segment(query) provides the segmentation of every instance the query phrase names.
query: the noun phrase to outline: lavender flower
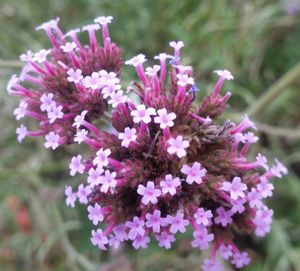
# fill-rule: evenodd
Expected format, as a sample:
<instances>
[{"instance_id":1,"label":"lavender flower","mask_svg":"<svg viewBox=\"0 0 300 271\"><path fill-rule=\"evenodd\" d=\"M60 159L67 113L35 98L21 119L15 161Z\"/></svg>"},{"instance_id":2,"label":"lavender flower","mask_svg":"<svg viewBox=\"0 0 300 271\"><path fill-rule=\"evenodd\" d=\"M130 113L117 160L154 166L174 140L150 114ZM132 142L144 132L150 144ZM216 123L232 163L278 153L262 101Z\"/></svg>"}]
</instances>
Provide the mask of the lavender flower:
<instances>
[{"instance_id":1,"label":"lavender flower","mask_svg":"<svg viewBox=\"0 0 300 271\"><path fill-rule=\"evenodd\" d=\"M23 129L17 129L18 141L21 142L25 137L36 136L45 136L46 142L44 147L55 149L61 145L73 143L75 139L76 129L72 126L74 118L85 109L87 113L85 118L91 122L101 117L109 107L102 94L102 88L109 86L113 88L118 81L114 81L103 75L103 71L110 74L110 78L119 76L122 63L121 56L121 51L115 44L111 42L108 33L107 24L109 20L104 24L104 18L112 19L112 16L102 18L97 24L83 27L83 31L88 31L90 43L85 45L81 44L77 36L79 30L72 30L64 35L58 26L59 18L45 23L38 27L37 30L44 30L52 43L52 49L42 49L35 53L28 51L20 56L20 60L26 63L20 76L13 75L8 83L7 88L9 95L22 97L19 107L14 110L17 121L25 116L38 120L39 128L36 132ZM97 41L96 32L100 27L102 25L104 39L102 45Z\"/></svg>"},{"instance_id":2,"label":"lavender flower","mask_svg":"<svg viewBox=\"0 0 300 271\"><path fill-rule=\"evenodd\" d=\"M119 98L124 95L117 79L118 87L105 89L105 93L112 101L112 125L117 132L101 131L92 126L84 111L75 118L74 124L79 130L82 125L88 129L76 135L76 142L88 144L91 148L92 156L84 161L79 154L70 164L71 174L86 172L88 176L84 186L84 193L90 185L90 192L87 196L88 203L88 217L95 225L103 221L103 231L99 229L92 231L92 243L105 251L108 246L119 247L121 242L129 239L135 249L147 248L151 235L155 238L160 246L169 249L176 238L176 234L183 233L189 226L193 231L192 246L204 250L212 246L211 258L205 260L202 266L203 270L224 270L216 258L216 253L239 268L249 264L250 260L246 252L240 252L235 243L235 232L254 233L259 236L263 236L270 231L273 211L267 208L262 199L272 196L273 186L270 182L273 177L281 177L287 173L287 169L277 160L270 169L265 156L259 154L253 162L246 157L250 148L258 139L250 130L256 128L254 123L246 115L238 125L228 121L223 122L218 118L225 110L231 93L221 94L222 87L226 80L233 80L232 74L226 70L215 71L219 78L213 90L204 97L200 105L195 103L194 95L195 81L192 68L183 66L180 62L182 42L171 42L175 54L168 74L166 59L170 57L163 53L156 57L161 64L144 69L146 58L142 53L124 63L135 67L140 81L133 84L127 89L138 95L139 104L128 98ZM67 199L72 202L78 198L81 203L87 202L82 192L72 198L69 189L66 193ZM95 84L102 85L100 77L94 75ZM19 135L25 134L21 130Z\"/></svg>"}]
</instances>

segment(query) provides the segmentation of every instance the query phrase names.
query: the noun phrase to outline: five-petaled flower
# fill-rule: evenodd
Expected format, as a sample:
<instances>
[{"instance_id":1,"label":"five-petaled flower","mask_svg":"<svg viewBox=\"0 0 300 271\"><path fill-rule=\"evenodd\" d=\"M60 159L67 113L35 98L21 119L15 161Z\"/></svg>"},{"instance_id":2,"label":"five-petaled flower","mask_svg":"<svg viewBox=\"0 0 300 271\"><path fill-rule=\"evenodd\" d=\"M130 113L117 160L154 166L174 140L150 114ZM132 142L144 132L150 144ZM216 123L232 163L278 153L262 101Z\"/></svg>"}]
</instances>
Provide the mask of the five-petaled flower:
<instances>
[{"instance_id":1,"label":"five-petaled flower","mask_svg":"<svg viewBox=\"0 0 300 271\"><path fill-rule=\"evenodd\" d=\"M185 140L182 139L184 138L180 135L179 135L175 138L170 138L168 141L169 146L168 146L167 150L170 155L177 153L175 154L180 158L185 157L187 153L186 148L190 147L189 146L189 141Z\"/></svg>"},{"instance_id":2,"label":"five-petaled flower","mask_svg":"<svg viewBox=\"0 0 300 271\"><path fill-rule=\"evenodd\" d=\"M152 204L156 204L158 201L158 199L157 198L161 196L161 190L155 188L155 185L153 181L148 181L146 185L147 186L145 186L141 184L138 185L137 193L142 196L142 200L141 201L144 205L148 205L151 201Z\"/></svg>"}]
</instances>

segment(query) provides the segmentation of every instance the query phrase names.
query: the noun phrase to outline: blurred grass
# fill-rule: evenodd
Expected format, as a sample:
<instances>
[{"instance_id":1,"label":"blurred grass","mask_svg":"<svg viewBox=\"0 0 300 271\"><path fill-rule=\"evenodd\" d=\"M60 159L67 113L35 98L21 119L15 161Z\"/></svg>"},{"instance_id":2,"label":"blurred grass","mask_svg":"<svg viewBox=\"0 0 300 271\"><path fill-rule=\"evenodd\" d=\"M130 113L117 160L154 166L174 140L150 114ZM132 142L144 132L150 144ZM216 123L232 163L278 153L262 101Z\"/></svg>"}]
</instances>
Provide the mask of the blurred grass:
<instances>
[{"instance_id":1,"label":"blurred grass","mask_svg":"<svg viewBox=\"0 0 300 271\"><path fill-rule=\"evenodd\" d=\"M290 17L285 10L285 1L257 0L249 1L231 0L217 1L129 0L117 1L101 0L39 0L0 0L0 7L0 111L0 212L0 270L96 270L119 270L198 270L201 259L200 253L189 248L186 240L190 237L189 233L180 239L173 250L166 251L154 245L147 250L138 252L125 248L120 252L98 253L97 249L92 248L89 241L90 230L84 209L71 210L65 207L62 192L65 183L77 183L67 175L68 152L64 150L53 153L44 150L41 140L27 140L20 146L16 141L14 131L18 125L11 114L18 101L6 95L5 86L10 74L19 72L18 55L29 49L37 50L50 45L43 32L33 30L38 24L53 18L60 16L62 29L66 30L86 24L98 15L112 15L115 19L110 28L111 37L124 49L124 60L142 51L150 59L159 52L170 51L167 44L171 40L181 40L185 42L183 63L193 64L202 94L211 88L215 78L210 71L227 67L235 76L235 81L226 83L226 88L234 93L226 117L239 121L241 113L249 112L256 121L261 131L261 141L254 151L265 151L269 157L278 157L290 167L290 174L286 179L276 182L275 197L268 203L275 209L275 219L271 234L263 240L248 238L242 241L249 247L254 264L244 269L250 271L300 271L300 142L300 97L299 93L300 81L300 18L298 13ZM123 73L124 80L128 81L133 69L126 69Z\"/></svg>"}]
</instances>

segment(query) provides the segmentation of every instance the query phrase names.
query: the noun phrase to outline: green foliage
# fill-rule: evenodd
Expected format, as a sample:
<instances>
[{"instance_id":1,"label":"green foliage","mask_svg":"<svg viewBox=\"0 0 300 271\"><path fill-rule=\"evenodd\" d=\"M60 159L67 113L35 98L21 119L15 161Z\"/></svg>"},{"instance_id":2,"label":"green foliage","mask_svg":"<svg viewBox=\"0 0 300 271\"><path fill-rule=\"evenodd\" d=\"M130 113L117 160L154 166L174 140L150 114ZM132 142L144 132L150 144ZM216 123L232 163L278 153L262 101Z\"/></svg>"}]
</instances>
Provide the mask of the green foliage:
<instances>
[{"instance_id":1,"label":"green foliage","mask_svg":"<svg viewBox=\"0 0 300 271\"><path fill-rule=\"evenodd\" d=\"M183 51L184 63L193 65L202 94L211 88L214 79L211 71L218 68L226 68L232 71L236 80L225 84L234 94L227 117L236 121L238 113L249 112L258 124L263 139L257 149L264 148L269 157L278 157L289 166L291 174L284 180L278 181L274 198L269 204L274 208L275 218L271 234L264 240L252 239L243 241L253 257L253 264L244 270L251 271L268 270L285 271L300 271L300 147L300 101L299 88L300 68L299 64L300 15L288 16L283 9L284 1L261 0L245 1L236 0L186 1L162 0L124 0L120 1L98 0L1 0L0 5L0 102L0 213L0 270L99 270L99 266L108 262L112 270L199 270L202 254L187 247L187 240L191 237L189 233L178 241L174 249L168 251L152 246L146 251L137 252L127 247L120 253L113 252L100 254L89 243L90 226L85 220L85 209L71 210L65 207L62 192L65 183L76 183L76 179L70 179L67 173L68 153L64 150L57 154L43 150L42 141L28 139L22 146L16 143L14 131L17 124L11 114L18 100L7 96L5 86L10 75L19 69L18 55L28 49L37 50L50 45L43 32L33 30L37 25L57 16L61 17L62 28L66 30L86 24L98 15L112 15L115 19L109 30L113 38L123 49L124 60L143 51L149 59L159 52L170 51L167 43L171 40L183 40L186 45ZM17 216L22 208L29 212L28 230L19 225ZM122 75L127 83L133 74L131 68L126 68Z\"/></svg>"}]
</instances>

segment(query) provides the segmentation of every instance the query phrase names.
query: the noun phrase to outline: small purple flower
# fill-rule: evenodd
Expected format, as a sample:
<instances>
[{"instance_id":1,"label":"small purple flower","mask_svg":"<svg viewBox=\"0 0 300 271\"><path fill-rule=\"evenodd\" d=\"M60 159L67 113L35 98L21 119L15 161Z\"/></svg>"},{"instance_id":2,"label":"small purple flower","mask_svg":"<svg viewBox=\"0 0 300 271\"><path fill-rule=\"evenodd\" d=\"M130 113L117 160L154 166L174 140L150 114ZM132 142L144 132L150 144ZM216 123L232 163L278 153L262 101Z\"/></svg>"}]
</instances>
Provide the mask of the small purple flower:
<instances>
[{"instance_id":1,"label":"small purple flower","mask_svg":"<svg viewBox=\"0 0 300 271\"><path fill-rule=\"evenodd\" d=\"M95 23L99 23L101 25L107 24L112 22L113 18L112 16L101 16L94 19L94 21Z\"/></svg>"},{"instance_id":2,"label":"small purple flower","mask_svg":"<svg viewBox=\"0 0 300 271\"><path fill-rule=\"evenodd\" d=\"M266 177L262 176L261 178L260 176L260 182L261 183L257 184L257 190L261 195L264 198L271 197L273 195L272 190L274 190L274 188L273 184L268 181Z\"/></svg>"},{"instance_id":3,"label":"small purple flower","mask_svg":"<svg viewBox=\"0 0 300 271\"><path fill-rule=\"evenodd\" d=\"M173 120L177 119L176 118L176 114L172 112L171 113L167 113L167 111L164 107L163 109L157 110L157 114L158 116L154 118L154 122L160 124L160 128L163 129L167 128L165 127L170 127L174 126L174 124Z\"/></svg>"},{"instance_id":4,"label":"small purple flower","mask_svg":"<svg viewBox=\"0 0 300 271\"><path fill-rule=\"evenodd\" d=\"M143 64L146 60L145 56L146 55L140 54L136 56L126 61L125 60L125 65L134 65L132 66L136 67L140 64Z\"/></svg>"},{"instance_id":5,"label":"small purple flower","mask_svg":"<svg viewBox=\"0 0 300 271\"><path fill-rule=\"evenodd\" d=\"M97 166L101 168L108 165L108 157L109 157L111 153L110 149L105 149L101 148L101 149L97 151L96 156L93 161L93 165Z\"/></svg>"},{"instance_id":6,"label":"small purple flower","mask_svg":"<svg viewBox=\"0 0 300 271\"><path fill-rule=\"evenodd\" d=\"M137 217L134 217L132 221L130 221L126 222L126 226L130 229L129 230L128 236L130 240L134 240L135 239L137 235L139 235L143 236L145 234L145 230L144 227L145 223L144 220L141 219Z\"/></svg>"},{"instance_id":7,"label":"small purple flower","mask_svg":"<svg viewBox=\"0 0 300 271\"><path fill-rule=\"evenodd\" d=\"M117 180L115 178L117 174L115 173L117 172L110 172L109 170L105 170L105 172L104 176L101 176L100 179L101 186L100 191L104 193L107 193L109 189L111 189L115 188L117 184Z\"/></svg>"},{"instance_id":8,"label":"small purple flower","mask_svg":"<svg viewBox=\"0 0 300 271\"><path fill-rule=\"evenodd\" d=\"M252 188L250 192L247 195L248 203L249 201L249 206L252 208L256 207L257 208L261 208L263 205L262 200L262 196L260 192L258 192L256 188Z\"/></svg>"},{"instance_id":9,"label":"small purple flower","mask_svg":"<svg viewBox=\"0 0 300 271\"><path fill-rule=\"evenodd\" d=\"M247 252L244 252L240 253L234 253L233 256L233 260L232 258L231 263L235 265L237 269L238 268L241 268L249 264L251 260L250 259Z\"/></svg>"},{"instance_id":10,"label":"small purple flower","mask_svg":"<svg viewBox=\"0 0 300 271\"><path fill-rule=\"evenodd\" d=\"M148 243L150 242L150 238L147 236L142 235L138 234L133 241L133 243L132 244L135 249L144 248L144 249L148 247Z\"/></svg>"},{"instance_id":11,"label":"small purple flower","mask_svg":"<svg viewBox=\"0 0 300 271\"><path fill-rule=\"evenodd\" d=\"M178 231L182 233L186 231L186 227L190 224L189 221L190 220L184 219L184 214L180 212L177 212L175 216L168 215L166 219L167 222L171 225L170 227L170 231L171 233L176 234Z\"/></svg>"},{"instance_id":12,"label":"small purple flower","mask_svg":"<svg viewBox=\"0 0 300 271\"><path fill-rule=\"evenodd\" d=\"M65 188L66 204L66 205L71 207L74 208L75 206L75 202L77 198L77 193L76 193L72 191L72 187L70 186L66 186Z\"/></svg>"},{"instance_id":13,"label":"small purple flower","mask_svg":"<svg viewBox=\"0 0 300 271\"><path fill-rule=\"evenodd\" d=\"M136 131L136 130L137 129L133 128L126 127L124 131L124 133L119 133L118 137L121 141L122 139L121 146L128 148L131 142L135 142L137 138Z\"/></svg>"},{"instance_id":14,"label":"small purple flower","mask_svg":"<svg viewBox=\"0 0 300 271\"><path fill-rule=\"evenodd\" d=\"M74 120L74 122L72 126L76 127L78 130L82 124L83 125L85 117L88 112L89 111L85 110L81 112L81 114L76 116Z\"/></svg>"},{"instance_id":15,"label":"small purple flower","mask_svg":"<svg viewBox=\"0 0 300 271\"><path fill-rule=\"evenodd\" d=\"M64 51L62 52L68 53L73 52L77 47L76 43L74 42L68 42L65 44L60 46L60 48Z\"/></svg>"},{"instance_id":16,"label":"small purple flower","mask_svg":"<svg viewBox=\"0 0 300 271\"><path fill-rule=\"evenodd\" d=\"M165 219L161 217L161 212L158 210L154 210L153 214L147 213L146 216L147 221L146 222L146 227L148 228L152 228L152 229L154 233L159 233L160 231L160 227L166 225L165 220Z\"/></svg>"},{"instance_id":17,"label":"small purple flower","mask_svg":"<svg viewBox=\"0 0 300 271\"><path fill-rule=\"evenodd\" d=\"M220 207L216 209L217 215L214 220L216 224L220 224L224 227L232 223L232 213L229 209L229 211L227 211L222 207Z\"/></svg>"},{"instance_id":18,"label":"small purple flower","mask_svg":"<svg viewBox=\"0 0 300 271\"><path fill-rule=\"evenodd\" d=\"M68 82L79 83L83 78L82 74L82 70L78 69L74 70L75 69L69 69L67 72L67 73L69 76L67 78Z\"/></svg>"},{"instance_id":19,"label":"small purple flower","mask_svg":"<svg viewBox=\"0 0 300 271\"><path fill-rule=\"evenodd\" d=\"M110 96L110 100L108 100L108 104L111 104L113 108L116 108L119 104L123 104L126 103L127 99L128 99L127 96L123 95L123 91L121 90L117 90L119 91L113 92Z\"/></svg>"},{"instance_id":20,"label":"small purple flower","mask_svg":"<svg viewBox=\"0 0 300 271\"><path fill-rule=\"evenodd\" d=\"M190 184L194 183L201 184L203 180L202 178L206 175L206 169L202 168L200 163L195 161L191 167L185 164L182 168L181 171L183 174L187 175L186 181L189 185Z\"/></svg>"},{"instance_id":21,"label":"small purple flower","mask_svg":"<svg viewBox=\"0 0 300 271\"><path fill-rule=\"evenodd\" d=\"M88 202L88 196L91 192L92 191L90 186L89 185L85 186L82 184L80 184L78 188L77 197L78 195L79 202L83 204L87 204Z\"/></svg>"},{"instance_id":22,"label":"small purple flower","mask_svg":"<svg viewBox=\"0 0 300 271\"><path fill-rule=\"evenodd\" d=\"M27 135L27 127L25 125L21 124L20 127L17 128L16 131L18 142L19 140L20 144Z\"/></svg>"},{"instance_id":23,"label":"small purple flower","mask_svg":"<svg viewBox=\"0 0 300 271\"><path fill-rule=\"evenodd\" d=\"M78 142L76 143L80 144L87 138L88 132L87 130L83 129L78 129L77 132L74 137L74 142Z\"/></svg>"},{"instance_id":24,"label":"small purple flower","mask_svg":"<svg viewBox=\"0 0 300 271\"><path fill-rule=\"evenodd\" d=\"M205 259L202 265L202 267L203 271L224 271L224 269L220 263L215 259Z\"/></svg>"},{"instance_id":25,"label":"small purple flower","mask_svg":"<svg viewBox=\"0 0 300 271\"><path fill-rule=\"evenodd\" d=\"M247 185L241 182L241 178L239 177L234 177L231 183L229 182L223 182L222 187L221 189L230 193L230 197L234 200L238 200L236 199L241 198L245 197L245 195L244 191L248 190L247 189Z\"/></svg>"},{"instance_id":26,"label":"small purple flower","mask_svg":"<svg viewBox=\"0 0 300 271\"><path fill-rule=\"evenodd\" d=\"M91 241L94 246L98 246L101 250L106 250L108 249L104 246L107 244L108 244L108 239L103 233L101 229L97 229L96 231L94 230L92 230L92 234Z\"/></svg>"},{"instance_id":27,"label":"small purple flower","mask_svg":"<svg viewBox=\"0 0 300 271\"><path fill-rule=\"evenodd\" d=\"M226 70L215 70L214 73L215 73L219 76L227 80L233 80L234 78L231 73L230 71Z\"/></svg>"},{"instance_id":28,"label":"small purple flower","mask_svg":"<svg viewBox=\"0 0 300 271\"><path fill-rule=\"evenodd\" d=\"M46 58L48 54L49 54L51 50L47 50L43 49L38 52L34 54L33 60L39 63L42 63L46 61L47 60Z\"/></svg>"},{"instance_id":29,"label":"small purple flower","mask_svg":"<svg viewBox=\"0 0 300 271\"><path fill-rule=\"evenodd\" d=\"M54 151L59 145L60 136L54 132L51 132L45 136L46 142L44 144L45 148L52 148Z\"/></svg>"},{"instance_id":30,"label":"small purple flower","mask_svg":"<svg viewBox=\"0 0 300 271\"><path fill-rule=\"evenodd\" d=\"M209 242L213 241L214 237L214 234L209 234L206 228L203 228L196 231L194 231L193 235L195 239L191 242L193 248L198 247L200 248L200 250L204 250L208 248Z\"/></svg>"},{"instance_id":31,"label":"small purple flower","mask_svg":"<svg viewBox=\"0 0 300 271\"><path fill-rule=\"evenodd\" d=\"M211 219L213 216L211 210L205 210L205 209L201 207L202 208L198 208L196 212L194 213L194 217L197 224L201 225L202 224L203 226L207 226L211 223Z\"/></svg>"},{"instance_id":32,"label":"small purple flower","mask_svg":"<svg viewBox=\"0 0 300 271\"><path fill-rule=\"evenodd\" d=\"M97 167L95 168L91 167L88 173L89 175L87 179L87 181L89 184L91 188L92 188L100 184L101 184L101 176L104 171L103 168Z\"/></svg>"},{"instance_id":33,"label":"small purple flower","mask_svg":"<svg viewBox=\"0 0 300 271\"><path fill-rule=\"evenodd\" d=\"M189 141L185 140L182 139L184 138L180 135L175 138L171 138L168 140L168 144L169 146L167 149L168 153L171 154L175 154L175 152L179 159L187 155L186 148L190 147L189 146Z\"/></svg>"},{"instance_id":34,"label":"small purple flower","mask_svg":"<svg viewBox=\"0 0 300 271\"><path fill-rule=\"evenodd\" d=\"M227 245L222 244L219 248L219 251L220 255L223 259L227 260L231 257L233 256L233 249L231 245L225 246Z\"/></svg>"},{"instance_id":35,"label":"small purple flower","mask_svg":"<svg viewBox=\"0 0 300 271\"><path fill-rule=\"evenodd\" d=\"M175 235L170 234L167 232L164 231L162 232L158 235L157 234L156 238L159 242L159 246L162 247L167 248L165 249L170 249L171 247L171 243L176 241L175 237L173 236Z\"/></svg>"},{"instance_id":36,"label":"small purple flower","mask_svg":"<svg viewBox=\"0 0 300 271\"><path fill-rule=\"evenodd\" d=\"M47 93L43 94L40 98L41 103L40 107L41 111L47 111L47 112L51 111L52 107L56 106L56 104L54 100L53 102L53 97L54 97L53 93Z\"/></svg>"},{"instance_id":37,"label":"small purple flower","mask_svg":"<svg viewBox=\"0 0 300 271\"><path fill-rule=\"evenodd\" d=\"M145 107L145 105L138 105L136 110L131 111L131 116L132 114L134 123L138 123L142 121L143 122L146 124L150 123L151 121L151 115L156 115L156 113L155 109L150 107L148 108Z\"/></svg>"},{"instance_id":38,"label":"small purple flower","mask_svg":"<svg viewBox=\"0 0 300 271\"><path fill-rule=\"evenodd\" d=\"M62 110L63 108L63 106L61 105L57 106L55 105L54 104L48 112L49 123L55 123L53 122L57 119L59 119L63 118L64 114Z\"/></svg>"},{"instance_id":39,"label":"small purple flower","mask_svg":"<svg viewBox=\"0 0 300 271\"><path fill-rule=\"evenodd\" d=\"M97 203L93 206L89 205L87 209L89 213L88 217L92 222L95 225L99 224L98 223L103 221L104 217L102 213L101 206Z\"/></svg>"},{"instance_id":40,"label":"small purple flower","mask_svg":"<svg viewBox=\"0 0 300 271\"><path fill-rule=\"evenodd\" d=\"M28 103L23 100L22 100L19 105L19 107L15 109L13 114L16 115L16 119L19 120L25 116L28 105Z\"/></svg>"},{"instance_id":41,"label":"small purple flower","mask_svg":"<svg viewBox=\"0 0 300 271\"><path fill-rule=\"evenodd\" d=\"M145 186L141 184L138 185L137 193L142 196L142 200L141 200L144 205L146 205L150 203L155 204L159 201L158 200L157 198L161 196L161 190L155 188L155 186L154 182L150 181L148 181L146 185L147 186Z\"/></svg>"},{"instance_id":42,"label":"small purple flower","mask_svg":"<svg viewBox=\"0 0 300 271\"><path fill-rule=\"evenodd\" d=\"M185 74L177 74L177 80L178 78L177 84L182 87L186 87L188 85L194 85L195 83L194 79Z\"/></svg>"},{"instance_id":43,"label":"small purple flower","mask_svg":"<svg viewBox=\"0 0 300 271\"><path fill-rule=\"evenodd\" d=\"M176 188L180 186L180 181L178 177L174 178L169 174L168 173L165 177L165 179L160 182L160 186L162 189L162 193L164 194L168 194L168 193L173 196L176 194Z\"/></svg>"},{"instance_id":44,"label":"small purple flower","mask_svg":"<svg viewBox=\"0 0 300 271\"><path fill-rule=\"evenodd\" d=\"M76 156L72 157L71 162L69 166L70 170L70 175L73 176L78 172L78 173L83 174L85 167L81 160L82 158L81 154Z\"/></svg>"}]
</instances>

